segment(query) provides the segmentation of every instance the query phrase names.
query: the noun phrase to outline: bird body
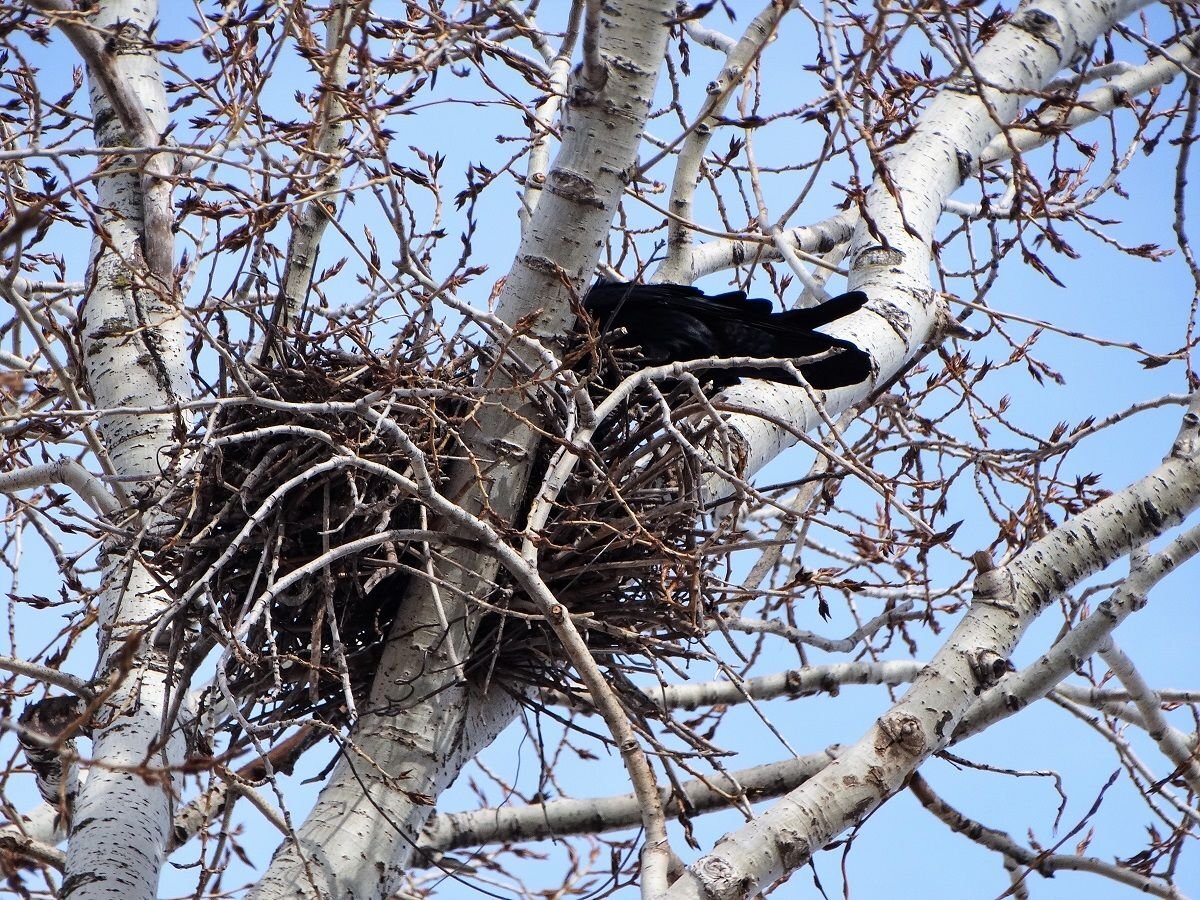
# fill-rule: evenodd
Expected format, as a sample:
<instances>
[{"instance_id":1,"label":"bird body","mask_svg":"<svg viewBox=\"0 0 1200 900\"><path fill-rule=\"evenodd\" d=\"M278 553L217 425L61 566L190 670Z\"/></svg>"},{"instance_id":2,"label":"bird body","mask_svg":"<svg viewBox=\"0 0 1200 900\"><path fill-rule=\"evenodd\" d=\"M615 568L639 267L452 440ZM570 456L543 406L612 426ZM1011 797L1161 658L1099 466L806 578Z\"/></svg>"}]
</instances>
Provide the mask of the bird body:
<instances>
[{"instance_id":1,"label":"bird body","mask_svg":"<svg viewBox=\"0 0 1200 900\"><path fill-rule=\"evenodd\" d=\"M611 348L623 349L638 348L645 366L712 358L752 357L793 359L837 351L827 358L799 365L799 371L812 388L829 389L859 383L872 375L869 355L852 343L813 330L860 309L868 300L862 292L845 293L816 307L773 312L771 300L749 297L741 290L710 296L693 286L670 284L640 284L597 281L585 297L584 306ZM730 368L700 369L696 376L721 388L735 384L742 376L795 384L796 380L784 367L743 365Z\"/></svg>"}]
</instances>

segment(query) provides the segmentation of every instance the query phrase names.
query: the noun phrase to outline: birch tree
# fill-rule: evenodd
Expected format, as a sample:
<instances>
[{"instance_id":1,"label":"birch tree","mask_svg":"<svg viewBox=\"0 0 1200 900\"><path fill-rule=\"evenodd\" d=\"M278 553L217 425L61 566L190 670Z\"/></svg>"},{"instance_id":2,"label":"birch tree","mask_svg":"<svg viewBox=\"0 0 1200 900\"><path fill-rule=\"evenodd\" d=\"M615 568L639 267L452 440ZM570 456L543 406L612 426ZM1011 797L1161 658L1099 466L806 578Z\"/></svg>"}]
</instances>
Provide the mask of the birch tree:
<instances>
[{"instance_id":1,"label":"birch tree","mask_svg":"<svg viewBox=\"0 0 1200 900\"><path fill-rule=\"evenodd\" d=\"M637 1L156 5L148 0L23 0L0 10L4 190L0 413L7 611L3 869L13 895L135 900L163 895L321 898L603 896L711 900L845 890L894 864L869 848L892 810L939 833L937 844L897 843L927 871L912 895L1029 897L1066 880L1068 895L1184 897L1200 883L1200 673L1182 645L1199 634L1180 609L1200 548L1200 404L1193 365L1200 270L1190 245L1192 151L1200 94L1196 3L1034 0L1013 7ZM793 308L859 289L868 305L823 329L868 351L873 377L832 391L747 378L719 392L703 376L722 360L640 367L608 349L581 304L595 277L743 290ZM964 847L976 861L970 876L945 861ZM1113 773L1099 786L1082 770L1096 757ZM1023 768L996 749L1019 740Z\"/></svg>"}]
</instances>

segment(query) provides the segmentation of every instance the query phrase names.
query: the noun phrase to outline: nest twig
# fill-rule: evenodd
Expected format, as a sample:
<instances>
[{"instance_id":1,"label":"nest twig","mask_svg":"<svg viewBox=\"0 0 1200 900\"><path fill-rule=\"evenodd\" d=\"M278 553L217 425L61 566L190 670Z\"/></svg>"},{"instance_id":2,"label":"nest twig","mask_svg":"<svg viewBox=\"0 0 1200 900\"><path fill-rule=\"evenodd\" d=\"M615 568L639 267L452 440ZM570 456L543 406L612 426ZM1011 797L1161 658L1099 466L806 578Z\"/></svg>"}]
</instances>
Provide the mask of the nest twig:
<instances>
[{"instance_id":1,"label":"nest twig","mask_svg":"<svg viewBox=\"0 0 1200 900\"><path fill-rule=\"evenodd\" d=\"M201 582L215 612L203 626L207 640L224 645L232 661L226 671L242 693L261 699L266 721L312 715L343 723L349 704L364 701L410 577L425 577L419 543L401 539L376 544L360 552L342 553L338 549L383 533L412 531L422 523L422 507L381 470L407 474L411 461L364 413L364 403L404 430L436 478L443 476L442 461L457 438L457 415L469 390L462 367L407 374L387 360L311 350L303 362L273 374L271 401L224 404L193 449L203 455L199 477L178 492L179 507L187 510L179 536L178 585L185 590ZM677 442L663 437L661 406L630 406L628 419L605 429L603 457L590 459L564 488L542 537L541 576L578 620L596 657L625 682L646 669L646 660L688 655L714 605L704 590L706 553L700 552L698 470ZM483 599L493 611L482 620L470 670L490 682L531 684L571 692L577 680L550 630L524 595L505 589ZM347 459L367 460L383 469L338 464ZM287 578L315 561L317 571L302 578Z\"/></svg>"},{"instance_id":2,"label":"nest twig","mask_svg":"<svg viewBox=\"0 0 1200 900\"><path fill-rule=\"evenodd\" d=\"M598 459L579 469L558 498L556 509L541 537L540 575L574 616L594 655L610 668L632 673L644 669L646 659L689 655L688 643L704 635L704 621L713 614L714 600L704 590L708 556L699 552L701 509L697 464L676 443L663 437L661 421L656 408L630 407L632 418L607 433ZM495 668L508 676L556 690L567 690L574 676L539 622L512 618L493 622L494 632L484 631L478 649L499 659ZM508 608L526 614L535 612L530 601L517 593L508 600Z\"/></svg>"}]
</instances>

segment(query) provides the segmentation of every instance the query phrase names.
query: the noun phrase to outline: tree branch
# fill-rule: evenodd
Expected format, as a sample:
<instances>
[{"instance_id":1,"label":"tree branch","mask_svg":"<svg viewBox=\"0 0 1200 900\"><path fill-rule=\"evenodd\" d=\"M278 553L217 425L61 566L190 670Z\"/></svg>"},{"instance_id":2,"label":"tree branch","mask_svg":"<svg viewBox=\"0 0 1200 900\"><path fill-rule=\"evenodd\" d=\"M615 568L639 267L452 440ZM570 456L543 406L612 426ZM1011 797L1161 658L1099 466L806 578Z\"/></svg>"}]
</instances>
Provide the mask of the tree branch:
<instances>
[{"instance_id":1,"label":"tree branch","mask_svg":"<svg viewBox=\"0 0 1200 900\"><path fill-rule=\"evenodd\" d=\"M505 807L435 815L430 821L421 839L421 848L446 852L487 843L554 838L571 834L600 833L636 827L642 823L641 799L635 793L604 798L568 798L520 807ZM661 789L660 801L666 814L678 815L684 810L690 815L736 807L744 809L751 803L778 796L799 785L825 767L835 755L830 751L682 782L677 789Z\"/></svg>"},{"instance_id":2,"label":"tree branch","mask_svg":"<svg viewBox=\"0 0 1200 900\"><path fill-rule=\"evenodd\" d=\"M805 862L837 833L862 819L897 790L927 757L947 744L980 690L1000 675L1023 631L1055 596L1181 520L1200 505L1200 461L1197 453L1200 430L1200 393L1187 413L1173 453L1156 471L1080 513L1003 566L978 576L972 608L907 693L858 741L827 768L740 831L727 835L717 849L697 862L671 889L669 897L723 898L768 885Z\"/></svg>"}]
</instances>

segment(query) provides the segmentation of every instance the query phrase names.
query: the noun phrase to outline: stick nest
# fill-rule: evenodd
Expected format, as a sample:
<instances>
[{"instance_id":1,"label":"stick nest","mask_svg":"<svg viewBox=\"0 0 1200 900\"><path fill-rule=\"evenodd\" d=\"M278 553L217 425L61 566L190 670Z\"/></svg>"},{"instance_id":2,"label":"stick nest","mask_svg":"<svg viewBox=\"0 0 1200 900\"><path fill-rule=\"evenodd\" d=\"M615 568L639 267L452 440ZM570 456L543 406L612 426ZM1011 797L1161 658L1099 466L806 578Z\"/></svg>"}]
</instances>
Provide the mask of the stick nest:
<instances>
[{"instance_id":1,"label":"stick nest","mask_svg":"<svg viewBox=\"0 0 1200 900\"><path fill-rule=\"evenodd\" d=\"M445 527L389 473L411 477L411 449L396 438L393 428L402 429L437 485L445 484L451 456L462 456L457 434L473 395L467 366L396 365L398 361L312 349L302 363L272 373L270 387L255 390L262 399L223 403L194 438L199 475L185 482L174 498L182 511L176 584L181 594L202 586L202 651L216 644L227 650L226 671L238 694L259 699L261 720L282 722L308 714L336 724L344 724L350 695L361 710L411 577L437 576L438 557L416 534L378 540L386 532ZM595 655L621 686L655 660L688 655L687 641L699 637L714 604L701 587L715 537L698 532L697 469L677 441L665 438L657 407L634 405L620 425L609 429L599 453L589 453L561 493L540 543L541 577L573 617ZM484 609L469 669L478 680L501 685L531 684L573 693L578 679L537 607L502 575L499 584L479 598ZM546 444L530 485L536 491L553 447Z\"/></svg>"}]
</instances>

